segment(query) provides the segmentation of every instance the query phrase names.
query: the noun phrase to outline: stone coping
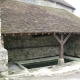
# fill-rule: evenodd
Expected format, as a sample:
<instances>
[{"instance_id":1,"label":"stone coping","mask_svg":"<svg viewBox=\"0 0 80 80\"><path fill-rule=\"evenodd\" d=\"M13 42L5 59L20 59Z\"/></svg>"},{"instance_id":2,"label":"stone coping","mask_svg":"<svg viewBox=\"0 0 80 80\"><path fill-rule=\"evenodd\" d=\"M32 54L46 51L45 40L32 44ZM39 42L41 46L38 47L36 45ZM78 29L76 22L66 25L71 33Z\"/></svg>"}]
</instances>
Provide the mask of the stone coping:
<instances>
[{"instance_id":1,"label":"stone coping","mask_svg":"<svg viewBox=\"0 0 80 80\"><path fill-rule=\"evenodd\" d=\"M11 75L9 75L10 78L14 77L12 78L16 77L25 76L53 76L54 75L66 73L72 71L80 70L80 59L79 58L75 58L75 61L67 62L69 63L63 63L65 64L60 66L56 65L44 67L33 69L26 69L28 68L23 69L20 73ZM67 55L66 58L68 57ZM70 57L69 56L69 58L70 58ZM73 57L72 58L73 60Z\"/></svg>"},{"instance_id":2,"label":"stone coping","mask_svg":"<svg viewBox=\"0 0 80 80\"><path fill-rule=\"evenodd\" d=\"M17 61L14 63L21 64L25 64L37 62L46 61L57 59L60 57L58 56L54 57L49 57L51 58L47 57L49 58L43 58L31 60L29 60ZM63 57L66 59L75 60L79 60L79 58L72 57L66 56Z\"/></svg>"},{"instance_id":3,"label":"stone coping","mask_svg":"<svg viewBox=\"0 0 80 80\"><path fill-rule=\"evenodd\" d=\"M38 76L51 76L61 74L68 73L68 72L80 70L80 61L74 61L71 63L72 62L68 63L67 63L61 66L53 66L52 68L46 67L44 67L34 71L34 72L31 73L27 70L25 70L21 72L18 74L11 75L8 77L12 78L16 78L21 77L27 76L25 77L33 76L37 77ZM56 68L56 69L55 70L55 68Z\"/></svg>"}]
</instances>

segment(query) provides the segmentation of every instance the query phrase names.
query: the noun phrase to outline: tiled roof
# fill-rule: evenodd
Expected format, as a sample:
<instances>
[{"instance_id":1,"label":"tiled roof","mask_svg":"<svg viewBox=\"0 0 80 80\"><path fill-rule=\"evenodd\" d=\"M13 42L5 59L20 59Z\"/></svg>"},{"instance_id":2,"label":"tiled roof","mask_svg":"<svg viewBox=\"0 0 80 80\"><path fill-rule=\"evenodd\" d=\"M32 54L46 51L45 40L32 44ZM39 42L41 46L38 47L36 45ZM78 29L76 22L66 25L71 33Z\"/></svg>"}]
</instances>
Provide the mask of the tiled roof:
<instances>
[{"instance_id":1,"label":"tiled roof","mask_svg":"<svg viewBox=\"0 0 80 80\"><path fill-rule=\"evenodd\" d=\"M46 7L39 6L30 4L23 3L15 1L6 0L6 2L3 2L6 4L3 4L1 11L2 15L1 13L2 27L2 33L21 33L36 32L67 32L65 33L70 32L74 32L78 33L79 32L80 34L80 18L79 18L73 14L67 11L62 9L58 9Z\"/></svg>"}]
</instances>

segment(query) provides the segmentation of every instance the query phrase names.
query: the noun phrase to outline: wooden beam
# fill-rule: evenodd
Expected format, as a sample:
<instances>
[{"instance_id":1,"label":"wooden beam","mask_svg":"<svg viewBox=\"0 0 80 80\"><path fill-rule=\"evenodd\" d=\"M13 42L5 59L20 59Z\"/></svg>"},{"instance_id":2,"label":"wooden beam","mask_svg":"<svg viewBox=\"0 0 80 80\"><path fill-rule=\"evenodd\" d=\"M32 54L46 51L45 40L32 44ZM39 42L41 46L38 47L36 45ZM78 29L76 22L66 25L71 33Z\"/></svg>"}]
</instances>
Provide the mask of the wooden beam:
<instances>
[{"instance_id":1,"label":"wooden beam","mask_svg":"<svg viewBox=\"0 0 80 80\"><path fill-rule=\"evenodd\" d=\"M37 35L37 33L34 34Z\"/></svg>"},{"instance_id":2,"label":"wooden beam","mask_svg":"<svg viewBox=\"0 0 80 80\"><path fill-rule=\"evenodd\" d=\"M64 48L64 44L63 43L64 39L64 35L62 33L61 35L61 40L60 47L60 51L59 58L63 58Z\"/></svg>"},{"instance_id":3,"label":"wooden beam","mask_svg":"<svg viewBox=\"0 0 80 80\"><path fill-rule=\"evenodd\" d=\"M64 46L62 42L60 45L60 46L59 50L60 48L59 58L63 58L64 50Z\"/></svg>"},{"instance_id":4,"label":"wooden beam","mask_svg":"<svg viewBox=\"0 0 80 80\"><path fill-rule=\"evenodd\" d=\"M61 45L64 39L64 35L62 33L61 36Z\"/></svg>"},{"instance_id":5,"label":"wooden beam","mask_svg":"<svg viewBox=\"0 0 80 80\"><path fill-rule=\"evenodd\" d=\"M50 35L50 33L47 34Z\"/></svg>"},{"instance_id":6,"label":"wooden beam","mask_svg":"<svg viewBox=\"0 0 80 80\"><path fill-rule=\"evenodd\" d=\"M22 32L20 35L22 36Z\"/></svg>"},{"instance_id":7,"label":"wooden beam","mask_svg":"<svg viewBox=\"0 0 80 80\"><path fill-rule=\"evenodd\" d=\"M59 38L55 33L54 36L56 38L60 45L60 46L59 50L60 48L59 52L60 50L59 54L59 58L63 58L64 50L64 45L66 41L67 41L71 34L68 34L64 40L64 34L59 34L61 35L59 40Z\"/></svg>"},{"instance_id":8,"label":"wooden beam","mask_svg":"<svg viewBox=\"0 0 80 80\"><path fill-rule=\"evenodd\" d=\"M61 40L59 38L55 33L54 36L59 43L61 44Z\"/></svg>"},{"instance_id":9,"label":"wooden beam","mask_svg":"<svg viewBox=\"0 0 80 80\"><path fill-rule=\"evenodd\" d=\"M63 43L64 45L68 39L71 35L72 34L68 34L64 40Z\"/></svg>"},{"instance_id":10,"label":"wooden beam","mask_svg":"<svg viewBox=\"0 0 80 80\"><path fill-rule=\"evenodd\" d=\"M44 33L41 34L44 35Z\"/></svg>"},{"instance_id":11,"label":"wooden beam","mask_svg":"<svg viewBox=\"0 0 80 80\"><path fill-rule=\"evenodd\" d=\"M14 34L13 32L12 36L16 35Z\"/></svg>"},{"instance_id":12,"label":"wooden beam","mask_svg":"<svg viewBox=\"0 0 80 80\"><path fill-rule=\"evenodd\" d=\"M3 35L6 36L6 35L7 34Z\"/></svg>"},{"instance_id":13,"label":"wooden beam","mask_svg":"<svg viewBox=\"0 0 80 80\"><path fill-rule=\"evenodd\" d=\"M29 32L28 35L31 35Z\"/></svg>"}]
</instances>

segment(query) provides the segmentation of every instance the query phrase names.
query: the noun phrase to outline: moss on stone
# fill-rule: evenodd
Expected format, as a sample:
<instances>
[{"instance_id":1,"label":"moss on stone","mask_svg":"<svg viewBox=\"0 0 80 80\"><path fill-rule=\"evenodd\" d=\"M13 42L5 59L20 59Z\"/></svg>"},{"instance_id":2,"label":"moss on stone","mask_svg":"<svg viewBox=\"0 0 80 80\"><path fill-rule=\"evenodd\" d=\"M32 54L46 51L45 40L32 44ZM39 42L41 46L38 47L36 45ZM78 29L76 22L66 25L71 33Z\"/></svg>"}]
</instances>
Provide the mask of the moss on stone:
<instances>
[{"instance_id":1,"label":"moss on stone","mask_svg":"<svg viewBox=\"0 0 80 80\"><path fill-rule=\"evenodd\" d=\"M4 78L0 78L0 80L7 80Z\"/></svg>"},{"instance_id":2,"label":"moss on stone","mask_svg":"<svg viewBox=\"0 0 80 80\"><path fill-rule=\"evenodd\" d=\"M3 78L3 76L0 72L0 78Z\"/></svg>"},{"instance_id":3,"label":"moss on stone","mask_svg":"<svg viewBox=\"0 0 80 80\"><path fill-rule=\"evenodd\" d=\"M79 57L80 53L80 35L76 35L78 34L74 35L71 35L71 36L68 41L67 41L65 45L65 49L66 55L72 56Z\"/></svg>"},{"instance_id":4,"label":"moss on stone","mask_svg":"<svg viewBox=\"0 0 80 80\"><path fill-rule=\"evenodd\" d=\"M75 53L74 51L74 56L77 57L76 51Z\"/></svg>"},{"instance_id":5,"label":"moss on stone","mask_svg":"<svg viewBox=\"0 0 80 80\"><path fill-rule=\"evenodd\" d=\"M11 75L15 73L16 72L13 72L9 71L10 76Z\"/></svg>"},{"instance_id":6,"label":"moss on stone","mask_svg":"<svg viewBox=\"0 0 80 80\"><path fill-rule=\"evenodd\" d=\"M13 60L14 59L10 58L9 57L8 62L13 62Z\"/></svg>"},{"instance_id":7,"label":"moss on stone","mask_svg":"<svg viewBox=\"0 0 80 80\"><path fill-rule=\"evenodd\" d=\"M9 62L12 62L17 60L32 59L46 57L54 56L59 53L59 50L58 43L54 37L50 35L51 36L44 35L46 36L37 36L39 37L30 36L24 37L26 36L18 36L10 37L12 36L6 37L4 37L4 46L8 51Z\"/></svg>"},{"instance_id":8,"label":"moss on stone","mask_svg":"<svg viewBox=\"0 0 80 80\"><path fill-rule=\"evenodd\" d=\"M6 65L8 68L8 63Z\"/></svg>"}]
</instances>

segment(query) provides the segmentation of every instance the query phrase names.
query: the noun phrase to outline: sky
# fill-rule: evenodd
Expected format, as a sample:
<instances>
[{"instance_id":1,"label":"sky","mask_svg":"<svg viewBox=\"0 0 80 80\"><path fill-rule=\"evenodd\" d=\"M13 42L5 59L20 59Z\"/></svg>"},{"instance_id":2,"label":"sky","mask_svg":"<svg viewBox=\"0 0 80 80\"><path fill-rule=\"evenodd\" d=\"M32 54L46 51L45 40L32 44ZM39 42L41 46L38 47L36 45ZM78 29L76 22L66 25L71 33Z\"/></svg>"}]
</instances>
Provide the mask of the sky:
<instances>
[{"instance_id":1,"label":"sky","mask_svg":"<svg viewBox=\"0 0 80 80\"><path fill-rule=\"evenodd\" d=\"M76 11L75 9L74 14L78 16L79 18L80 16L80 0L64 0L67 2L72 5L72 6L76 8Z\"/></svg>"}]
</instances>

